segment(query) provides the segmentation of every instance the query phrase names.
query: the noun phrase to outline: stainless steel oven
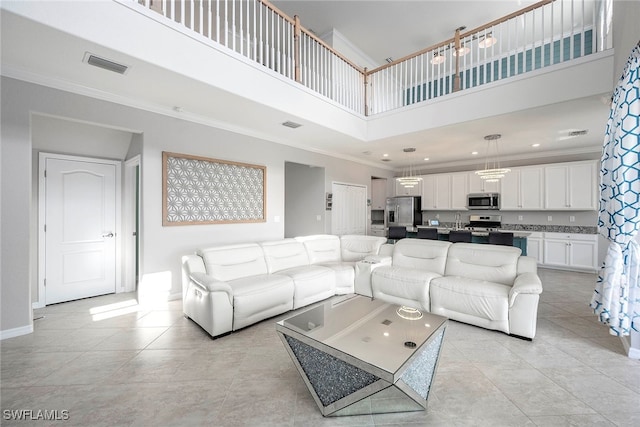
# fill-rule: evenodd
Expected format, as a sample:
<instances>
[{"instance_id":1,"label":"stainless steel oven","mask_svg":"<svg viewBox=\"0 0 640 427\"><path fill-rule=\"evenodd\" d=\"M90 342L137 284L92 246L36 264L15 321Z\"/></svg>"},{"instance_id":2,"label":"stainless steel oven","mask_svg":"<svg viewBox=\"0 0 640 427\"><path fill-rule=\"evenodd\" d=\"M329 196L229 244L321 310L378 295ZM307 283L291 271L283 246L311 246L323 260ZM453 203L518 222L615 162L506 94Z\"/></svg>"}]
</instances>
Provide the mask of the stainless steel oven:
<instances>
[{"instance_id":1,"label":"stainless steel oven","mask_svg":"<svg viewBox=\"0 0 640 427\"><path fill-rule=\"evenodd\" d=\"M499 198L500 198L498 193L472 193L468 194L467 201L467 208L470 210L498 210L500 207Z\"/></svg>"}]
</instances>

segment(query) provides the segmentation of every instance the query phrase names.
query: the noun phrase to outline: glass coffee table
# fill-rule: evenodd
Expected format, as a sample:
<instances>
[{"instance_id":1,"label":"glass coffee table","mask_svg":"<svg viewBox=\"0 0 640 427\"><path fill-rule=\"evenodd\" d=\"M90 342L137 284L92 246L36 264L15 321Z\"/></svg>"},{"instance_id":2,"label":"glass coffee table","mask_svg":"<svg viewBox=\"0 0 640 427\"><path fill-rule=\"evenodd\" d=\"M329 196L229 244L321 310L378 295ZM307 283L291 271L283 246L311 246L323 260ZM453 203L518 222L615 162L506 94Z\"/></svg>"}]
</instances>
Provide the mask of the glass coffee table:
<instances>
[{"instance_id":1,"label":"glass coffee table","mask_svg":"<svg viewBox=\"0 0 640 427\"><path fill-rule=\"evenodd\" d=\"M356 295L335 298L276 323L276 329L293 361L323 415L331 416L369 414L425 410L430 389L435 375L447 321L444 317Z\"/></svg>"}]
</instances>

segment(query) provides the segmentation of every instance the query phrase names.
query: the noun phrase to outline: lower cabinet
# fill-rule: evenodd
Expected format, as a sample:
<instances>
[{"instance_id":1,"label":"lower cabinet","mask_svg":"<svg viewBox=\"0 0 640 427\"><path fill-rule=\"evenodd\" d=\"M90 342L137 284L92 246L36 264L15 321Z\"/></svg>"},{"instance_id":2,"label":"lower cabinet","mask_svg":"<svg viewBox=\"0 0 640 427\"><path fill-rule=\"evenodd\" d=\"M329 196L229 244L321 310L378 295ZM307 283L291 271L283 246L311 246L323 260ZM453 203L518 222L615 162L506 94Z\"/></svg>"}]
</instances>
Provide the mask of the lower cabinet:
<instances>
[{"instance_id":1,"label":"lower cabinet","mask_svg":"<svg viewBox=\"0 0 640 427\"><path fill-rule=\"evenodd\" d=\"M545 232L543 242L543 255L542 264L546 266L595 271L597 268L598 258L597 235L562 233L555 233Z\"/></svg>"},{"instance_id":2,"label":"lower cabinet","mask_svg":"<svg viewBox=\"0 0 640 427\"><path fill-rule=\"evenodd\" d=\"M533 257L537 259L538 264L543 264L543 233L533 232L531 235L527 237L527 256Z\"/></svg>"}]
</instances>

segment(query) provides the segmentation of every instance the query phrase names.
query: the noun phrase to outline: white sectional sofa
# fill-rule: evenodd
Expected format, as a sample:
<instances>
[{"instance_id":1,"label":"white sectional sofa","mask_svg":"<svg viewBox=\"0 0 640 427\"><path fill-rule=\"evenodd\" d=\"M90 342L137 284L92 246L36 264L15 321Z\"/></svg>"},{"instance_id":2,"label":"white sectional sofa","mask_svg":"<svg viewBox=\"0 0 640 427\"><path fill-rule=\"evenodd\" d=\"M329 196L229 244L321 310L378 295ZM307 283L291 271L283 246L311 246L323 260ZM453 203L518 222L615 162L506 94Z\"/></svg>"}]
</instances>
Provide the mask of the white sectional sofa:
<instances>
[{"instance_id":1,"label":"white sectional sofa","mask_svg":"<svg viewBox=\"0 0 640 427\"><path fill-rule=\"evenodd\" d=\"M336 294L354 293L355 263L370 255L375 255L386 241L384 237L347 235L339 237L330 235L316 235L259 243L251 243L204 248L182 258L183 312L213 337L242 328L262 320L327 298Z\"/></svg>"},{"instance_id":2,"label":"white sectional sofa","mask_svg":"<svg viewBox=\"0 0 640 427\"><path fill-rule=\"evenodd\" d=\"M416 239L403 239L395 243L390 261L378 258L358 263L357 270L362 274L367 271L371 278L357 277L357 292L393 303L421 309L459 321L533 340L536 331L538 302L542 287L537 271L537 265L534 258L522 256L519 248L494 245L461 243ZM368 282L371 288L366 288Z\"/></svg>"}]
</instances>

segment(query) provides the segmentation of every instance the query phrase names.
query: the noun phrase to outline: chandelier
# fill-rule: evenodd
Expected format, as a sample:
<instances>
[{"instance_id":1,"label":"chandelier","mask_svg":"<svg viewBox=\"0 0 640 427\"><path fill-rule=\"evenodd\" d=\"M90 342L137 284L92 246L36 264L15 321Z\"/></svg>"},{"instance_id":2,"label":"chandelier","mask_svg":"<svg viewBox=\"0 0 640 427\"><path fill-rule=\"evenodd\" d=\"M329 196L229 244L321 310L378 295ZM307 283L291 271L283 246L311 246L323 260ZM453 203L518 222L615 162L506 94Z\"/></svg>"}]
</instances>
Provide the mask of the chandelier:
<instances>
[{"instance_id":1,"label":"chandelier","mask_svg":"<svg viewBox=\"0 0 640 427\"><path fill-rule=\"evenodd\" d=\"M487 146L487 152L485 164L485 168L483 170L479 170L475 172L479 177L487 182L496 182L505 176L505 174L511 171L511 169L500 167L498 151L498 141L501 137L500 133L484 136L484 139L488 141Z\"/></svg>"},{"instance_id":2,"label":"chandelier","mask_svg":"<svg viewBox=\"0 0 640 427\"><path fill-rule=\"evenodd\" d=\"M408 168L406 174L396 180L404 187L407 188L412 188L418 185L422 180L422 178L414 174L411 163L410 163ZM416 152L416 148L404 148L403 151L406 153Z\"/></svg>"}]
</instances>

